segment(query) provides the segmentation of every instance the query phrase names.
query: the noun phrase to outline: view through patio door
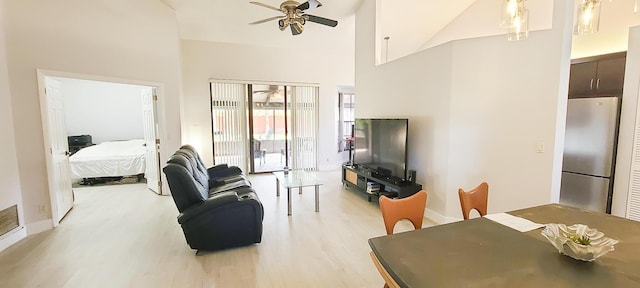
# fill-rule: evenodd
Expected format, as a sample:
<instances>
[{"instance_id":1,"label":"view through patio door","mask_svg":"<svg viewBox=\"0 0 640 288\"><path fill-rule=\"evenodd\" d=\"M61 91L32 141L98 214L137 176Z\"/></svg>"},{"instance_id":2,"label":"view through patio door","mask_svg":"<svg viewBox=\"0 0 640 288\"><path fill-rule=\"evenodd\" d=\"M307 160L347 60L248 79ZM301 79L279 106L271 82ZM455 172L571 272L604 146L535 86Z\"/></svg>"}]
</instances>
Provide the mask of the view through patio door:
<instances>
[{"instance_id":1,"label":"view through patio door","mask_svg":"<svg viewBox=\"0 0 640 288\"><path fill-rule=\"evenodd\" d=\"M286 109L290 104L287 97L290 92L290 88L280 85L254 85L249 85L251 93L249 95L249 102L251 103L249 111L249 132L251 144L250 172L257 173L268 172L282 170L287 164L286 150L289 145L287 138L287 129L290 125L288 114Z\"/></svg>"},{"instance_id":2,"label":"view through patio door","mask_svg":"<svg viewBox=\"0 0 640 288\"><path fill-rule=\"evenodd\" d=\"M250 173L263 173L282 170L285 166L294 169L310 169L315 170L317 166L318 88L310 86L297 86L258 84L235 84L211 82L214 158L216 164L226 163L230 165L235 165Z\"/></svg>"}]
</instances>

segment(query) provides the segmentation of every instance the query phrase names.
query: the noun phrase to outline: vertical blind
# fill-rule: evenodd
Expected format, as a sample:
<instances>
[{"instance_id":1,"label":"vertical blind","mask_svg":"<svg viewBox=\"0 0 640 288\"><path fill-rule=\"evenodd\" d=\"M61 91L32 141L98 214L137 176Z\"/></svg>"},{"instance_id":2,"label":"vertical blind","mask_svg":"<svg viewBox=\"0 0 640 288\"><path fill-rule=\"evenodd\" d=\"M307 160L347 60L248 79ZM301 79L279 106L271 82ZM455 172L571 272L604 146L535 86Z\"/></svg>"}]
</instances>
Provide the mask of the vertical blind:
<instances>
[{"instance_id":1,"label":"vertical blind","mask_svg":"<svg viewBox=\"0 0 640 288\"><path fill-rule=\"evenodd\" d=\"M636 125L635 123L634 138L631 168L630 174L628 195L626 217L633 220L640 221L640 109L640 101L637 106Z\"/></svg>"},{"instance_id":2,"label":"vertical blind","mask_svg":"<svg viewBox=\"0 0 640 288\"><path fill-rule=\"evenodd\" d=\"M213 134L214 164L226 163L230 166L237 166L246 172L247 146L246 142L247 128L246 97L247 93L245 84L240 84L212 82L211 87L212 122Z\"/></svg>"},{"instance_id":3,"label":"vertical blind","mask_svg":"<svg viewBox=\"0 0 640 288\"><path fill-rule=\"evenodd\" d=\"M292 86L291 109L291 126L290 130L291 138L291 165L293 169L317 170L318 116L318 87L302 87Z\"/></svg>"}]
</instances>

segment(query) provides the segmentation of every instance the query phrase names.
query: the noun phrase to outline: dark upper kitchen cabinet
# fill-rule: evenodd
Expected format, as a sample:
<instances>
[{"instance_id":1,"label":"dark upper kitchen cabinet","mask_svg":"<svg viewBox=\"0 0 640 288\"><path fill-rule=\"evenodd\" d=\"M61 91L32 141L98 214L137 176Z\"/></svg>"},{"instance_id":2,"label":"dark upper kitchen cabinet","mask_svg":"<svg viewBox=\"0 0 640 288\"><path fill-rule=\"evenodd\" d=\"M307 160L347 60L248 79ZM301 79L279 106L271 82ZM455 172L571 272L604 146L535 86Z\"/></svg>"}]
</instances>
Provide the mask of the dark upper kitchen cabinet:
<instances>
[{"instance_id":1,"label":"dark upper kitchen cabinet","mask_svg":"<svg viewBox=\"0 0 640 288\"><path fill-rule=\"evenodd\" d=\"M572 64L570 69L569 90L569 95L582 95L593 94L594 90L593 89L594 82L597 74L597 61L593 61L589 62Z\"/></svg>"},{"instance_id":2,"label":"dark upper kitchen cabinet","mask_svg":"<svg viewBox=\"0 0 640 288\"><path fill-rule=\"evenodd\" d=\"M616 53L586 58L578 59L572 61L569 84L569 98L593 97L604 95L621 95L623 87L626 58L626 52Z\"/></svg>"}]
</instances>

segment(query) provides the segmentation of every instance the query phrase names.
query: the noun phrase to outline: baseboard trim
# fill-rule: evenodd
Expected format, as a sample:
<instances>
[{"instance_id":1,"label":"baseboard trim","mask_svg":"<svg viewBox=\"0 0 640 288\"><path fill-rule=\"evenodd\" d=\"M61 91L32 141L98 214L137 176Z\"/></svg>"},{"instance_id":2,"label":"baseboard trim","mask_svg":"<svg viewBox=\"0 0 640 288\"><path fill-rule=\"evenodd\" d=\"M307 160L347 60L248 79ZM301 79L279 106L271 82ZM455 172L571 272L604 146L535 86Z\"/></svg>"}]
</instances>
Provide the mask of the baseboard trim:
<instances>
[{"instance_id":1,"label":"baseboard trim","mask_svg":"<svg viewBox=\"0 0 640 288\"><path fill-rule=\"evenodd\" d=\"M461 221L462 219L450 217L447 217L431 209L427 208L425 210L424 216L433 222L439 225L444 224Z\"/></svg>"},{"instance_id":2,"label":"baseboard trim","mask_svg":"<svg viewBox=\"0 0 640 288\"><path fill-rule=\"evenodd\" d=\"M3 235L2 239L0 239L0 252L3 251L14 244L27 237L27 233L25 227L21 226L19 226Z\"/></svg>"},{"instance_id":3,"label":"baseboard trim","mask_svg":"<svg viewBox=\"0 0 640 288\"><path fill-rule=\"evenodd\" d=\"M318 171L328 171L337 170L341 168L341 165L329 164L321 164L323 165L318 165Z\"/></svg>"},{"instance_id":4,"label":"baseboard trim","mask_svg":"<svg viewBox=\"0 0 640 288\"><path fill-rule=\"evenodd\" d=\"M46 219L48 220L43 220L38 222L27 224L27 235L31 235L39 233L48 230L53 229L53 224L52 219Z\"/></svg>"}]
</instances>

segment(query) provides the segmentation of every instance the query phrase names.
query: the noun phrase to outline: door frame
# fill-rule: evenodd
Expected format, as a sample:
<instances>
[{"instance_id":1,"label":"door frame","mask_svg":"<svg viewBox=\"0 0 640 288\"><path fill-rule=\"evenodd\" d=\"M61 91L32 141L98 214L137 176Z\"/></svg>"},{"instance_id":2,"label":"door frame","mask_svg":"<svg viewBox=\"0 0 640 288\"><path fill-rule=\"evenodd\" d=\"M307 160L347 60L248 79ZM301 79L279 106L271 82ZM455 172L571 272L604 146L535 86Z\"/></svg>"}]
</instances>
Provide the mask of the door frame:
<instances>
[{"instance_id":1,"label":"door frame","mask_svg":"<svg viewBox=\"0 0 640 288\"><path fill-rule=\"evenodd\" d=\"M287 87L294 87L294 85L278 84L243 84L247 86L247 116L248 122L247 137L249 145L249 152L250 156L248 157L249 161L248 172L250 174L265 174L283 170L284 168L289 166L289 152L288 148L290 144L289 135L288 119L287 112L290 107L287 105L288 101ZM284 161L283 168L275 170L256 171L255 162L256 157L254 149L254 143L256 140L254 137L254 113L255 108L253 105L253 85L283 86L284 105L282 109L284 117L284 130L285 134L284 143ZM276 125L274 115L274 130Z\"/></svg>"},{"instance_id":2,"label":"door frame","mask_svg":"<svg viewBox=\"0 0 640 288\"><path fill-rule=\"evenodd\" d=\"M210 97L211 95L211 83L230 83L247 85L247 87L255 85L268 85L289 86L291 87L300 86L320 88L320 83L312 82L279 81L259 80L242 80L230 78L227 79L223 78L209 78L208 80ZM249 129L246 129L245 141L247 141L244 145L248 152L246 158L250 163L245 164L245 168L250 169L246 171L252 171L252 163L254 155L250 153L254 144L250 142L252 135L249 135ZM251 90L251 94L248 87L247 90L248 95L245 95L245 101L249 102L249 95L253 96ZM320 109L319 105L320 105L319 99L321 98L320 93L318 93L318 109L316 117L319 117ZM287 95L285 87L285 106L291 95ZM266 171L264 172L246 172L249 174L256 174L271 173ZM215 151L211 148L213 162L215 165ZM342 89L350 89L346 86L338 86ZM290 144L288 140L285 139L285 146ZM290 134L289 127L284 128L288 131L285 133ZM213 144L213 136L212 134L211 142L213 147L216 144ZM318 133L317 145L319 145L319 130ZM287 107L285 107L285 117L288 117L286 111ZM211 96L208 103L211 107ZM209 116L211 118L213 114L211 110ZM316 125L319 125L319 120L316 120ZM319 152L317 148L319 146L316 146L316 153ZM249 119L249 113L245 116ZM213 134L213 123L211 129ZM343 90L347 92L352 90ZM287 165L290 165L287 159ZM287 119L285 119L285 123L287 123ZM288 149L288 145L284 148ZM318 164L316 162L316 170Z\"/></svg>"},{"instance_id":3,"label":"door frame","mask_svg":"<svg viewBox=\"0 0 640 288\"><path fill-rule=\"evenodd\" d=\"M155 87L158 98L157 104L163 98L164 90L164 85L156 82L133 80L102 76L92 75L42 69L36 69L37 74L38 90L41 108L41 113L43 141L43 146L45 157L47 174L48 180L55 176L53 169L53 158L49 151L50 135L48 118L46 112L48 108L47 97L45 92L46 84L46 78L51 77L69 78L83 80L87 80L144 86ZM50 208L53 227L57 227L59 223L54 215L54 210L57 214L58 209L57 204L57 197L51 188L51 181L47 180L47 185L50 202ZM154 114L157 115L157 105L154 105ZM158 162L155 166L160 167L160 157L158 157ZM157 133L161 130L159 124L160 123L156 123L158 129ZM162 182L162 173L159 172L160 181ZM156 134L157 140L160 136ZM155 121L159 122L157 117Z\"/></svg>"}]
</instances>

